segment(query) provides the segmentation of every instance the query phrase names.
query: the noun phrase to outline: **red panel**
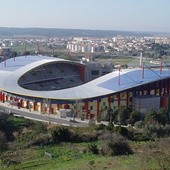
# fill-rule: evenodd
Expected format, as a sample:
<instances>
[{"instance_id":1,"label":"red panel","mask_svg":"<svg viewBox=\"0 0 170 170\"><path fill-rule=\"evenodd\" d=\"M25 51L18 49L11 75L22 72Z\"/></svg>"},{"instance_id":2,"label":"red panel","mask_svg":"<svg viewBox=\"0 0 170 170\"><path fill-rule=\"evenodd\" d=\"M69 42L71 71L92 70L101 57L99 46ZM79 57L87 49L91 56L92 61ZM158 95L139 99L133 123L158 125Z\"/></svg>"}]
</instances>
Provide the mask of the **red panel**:
<instances>
[{"instance_id":1,"label":"red panel","mask_svg":"<svg viewBox=\"0 0 170 170\"><path fill-rule=\"evenodd\" d=\"M21 99L20 102L20 107L23 108L23 99Z\"/></svg>"},{"instance_id":2,"label":"red panel","mask_svg":"<svg viewBox=\"0 0 170 170\"><path fill-rule=\"evenodd\" d=\"M36 102L34 102L33 105L34 109L33 107L34 111L36 111Z\"/></svg>"},{"instance_id":3,"label":"red panel","mask_svg":"<svg viewBox=\"0 0 170 170\"><path fill-rule=\"evenodd\" d=\"M5 102L5 94L3 93L2 97L2 101Z\"/></svg>"},{"instance_id":4,"label":"red panel","mask_svg":"<svg viewBox=\"0 0 170 170\"><path fill-rule=\"evenodd\" d=\"M2 101L2 92L0 92L0 101Z\"/></svg>"},{"instance_id":5,"label":"red panel","mask_svg":"<svg viewBox=\"0 0 170 170\"><path fill-rule=\"evenodd\" d=\"M41 112L43 112L43 103L41 101Z\"/></svg>"},{"instance_id":6,"label":"red panel","mask_svg":"<svg viewBox=\"0 0 170 170\"><path fill-rule=\"evenodd\" d=\"M26 104L26 108L30 109L29 108L29 100L27 100Z\"/></svg>"},{"instance_id":7,"label":"red panel","mask_svg":"<svg viewBox=\"0 0 170 170\"><path fill-rule=\"evenodd\" d=\"M83 65L78 65L78 70L80 74L81 77L80 77L83 82L85 81L85 66Z\"/></svg>"},{"instance_id":8,"label":"red panel","mask_svg":"<svg viewBox=\"0 0 170 170\"><path fill-rule=\"evenodd\" d=\"M85 105L84 106L86 114L86 119L88 119L88 112L89 114L88 105L88 101L85 101Z\"/></svg>"}]
</instances>

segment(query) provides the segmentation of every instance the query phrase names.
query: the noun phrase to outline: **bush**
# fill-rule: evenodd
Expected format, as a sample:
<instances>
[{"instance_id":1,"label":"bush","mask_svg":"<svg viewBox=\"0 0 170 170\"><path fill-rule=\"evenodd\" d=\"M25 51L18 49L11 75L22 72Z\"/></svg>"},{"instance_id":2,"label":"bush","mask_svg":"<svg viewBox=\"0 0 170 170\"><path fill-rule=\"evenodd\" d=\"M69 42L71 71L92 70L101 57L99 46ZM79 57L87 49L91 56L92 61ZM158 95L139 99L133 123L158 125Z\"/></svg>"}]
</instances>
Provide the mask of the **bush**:
<instances>
[{"instance_id":1,"label":"bush","mask_svg":"<svg viewBox=\"0 0 170 170\"><path fill-rule=\"evenodd\" d=\"M100 153L103 155L111 156L124 155L132 154L133 153L130 147L127 142L122 136L114 134L110 134L109 138L107 140L103 140L101 146Z\"/></svg>"},{"instance_id":2,"label":"bush","mask_svg":"<svg viewBox=\"0 0 170 170\"><path fill-rule=\"evenodd\" d=\"M158 125L160 124L155 125L151 124L152 125L146 125L144 129L144 135L147 135L145 136L151 139L165 137L169 137L170 135L170 125L162 126L164 125Z\"/></svg>"},{"instance_id":3,"label":"bush","mask_svg":"<svg viewBox=\"0 0 170 170\"><path fill-rule=\"evenodd\" d=\"M47 134L41 134L37 136L35 140L29 142L28 144L29 146L33 145L40 146L51 144L53 142L51 136Z\"/></svg>"},{"instance_id":4,"label":"bush","mask_svg":"<svg viewBox=\"0 0 170 170\"><path fill-rule=\"evenodd\" d=\"M99 124L95 126L95 130L100 131L101 130L105 130L106 129L106 125L105 125L101 123L102 124Z\"/></svg>"},{"instance_id":5,"label":"bush","mask_svg":"<svg viewBox=\"0 0 170 170\"><path fill-rule=\"evenodd\" d=\"M130 114L130 116L128 120L129 123L133 125L133 124L141 119L141 113L139 111L133 110Z\"/></svg>"},{"instance_id":6,"label":"bush","mask_svg":"<svg viewBox=\"0 0 170 170\"><path fill-rule=\"evenodd\" d=\"M105 128L108 130L113 130L114 128L114 124L111 122L109 122L107 127Z\"/></svg>"},{"instance_id":7,"label":"bush","mask_svg":"<svg viewBox=\"0 0 170 170\"><path fill-rule=\"evenodd\" d=\"M45 123L41 122L35 122L34 128L37 133L42 133L47 132L47 125Z\"/></svg>"},{"instance_id":8,"label":"bush","mask_svg":"<svg viewBox=\"0 0 170 170\"><path fill-rule=\"evenodd\" d=\"M170 138L161 138L163 139L158 139L154 141L156 142L148 142L141 146L143 147L140 148L141 150L140 154L139 152L142 161L145 162L146 160L146 162L150 161L155 162L156 165L157 163L157 169L164 170L168 170L170 166Z\"/></svg>"},{"instance_id":9,"label":"bush","mask_svg":"<svg viewBox=\"0 0 170 170\"><path fill-rule=\"evenodd\" d=\"M94 143L90 143L88 146L87 150L89 150L87 151L93 154L98 154L99 153L98 146L95 144Z\"/></svg>"},{"instance_id":10,"label":"bush","mask_svg":"<svg viewBox=\"0 0 170 170\"><path fill-rule=\"evenodd\" d=\"M71 133L68 128L64 127L57 127L56 129L52 131L52 137L55 142L69 142L71 139L72 134Z\"/></svg>"},{"instance_id":11,"label":"bush","mask_svg":"<svg viewBox=\"0 0 170 170\"><path fill-rule=\"evenodd\" d=\"M84 133L79 136L81 141L84 142L90 142L98 140L97 139L97 133L93 133L87 132L89 133Z\"/></svg>"},{"instance_id":12,"label":"bush","mask_svg":"<svg viewBox=\"0 0 170 170\"><path fill-rule=\"evenodd\" d=\"M134 133L133 138L132 140L135 141L148 141L149 139L145 134L141 133Z\"/></svg>"},{"instance_id":13,"label":"bush","mask_svg":"<svg viewBox=\"0 0 170 170\"><path fill-rule=\"evenodd\" d=\"M144 122L142 121L137 121L136 123L135 121L134 127L139 128L143 128L144 124Z\"/></svg>"},{"instance_id":14,"label":"bush","mask_svg":"<svg viewBox=\"0 0 170 170\"><path fill-rule=\"evenodd\" d=\"M126 128L121 126L118 126L114 127L114 132L117 133L118 133L125 137L129 139L132 139L133 137L133 133Z\"/></svg>"}]
</instances>

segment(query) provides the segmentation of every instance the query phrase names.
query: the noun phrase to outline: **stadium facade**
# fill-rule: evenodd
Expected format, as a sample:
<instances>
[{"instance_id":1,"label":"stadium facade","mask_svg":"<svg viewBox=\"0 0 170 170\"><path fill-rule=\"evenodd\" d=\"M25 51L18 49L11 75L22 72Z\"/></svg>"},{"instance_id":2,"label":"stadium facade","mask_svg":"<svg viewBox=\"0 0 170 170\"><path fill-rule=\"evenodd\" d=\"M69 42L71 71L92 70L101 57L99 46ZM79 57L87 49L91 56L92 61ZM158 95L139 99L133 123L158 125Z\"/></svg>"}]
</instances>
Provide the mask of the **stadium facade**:
<instances>
[{"instance_id":1,"label":"stadium facade","mask_svg":"<svg viewBox=\"0 0 170 170\"><path fill-rule=\"evenodd\" d=\"M141 99L149 99L142 102L148 104L148 108L153 107L169 107L170 81L170 71L166 69L154 69L148 68L124 69L115 71L98 78L87 83L85 83L85 66L86 65L67 60L45 56L20 56L15 58L11 58L0 63L0 102L7 102L11 105L16 105L20 107L48 114L58 114L59 109L72 109L77 111L76 116L84 119L96 119L98 115L110 109L115 109L123 105L127 107L134 105L136 108L140 106ZM156 100L158 104L154 104Z\"/></svg>"}]
</instances>

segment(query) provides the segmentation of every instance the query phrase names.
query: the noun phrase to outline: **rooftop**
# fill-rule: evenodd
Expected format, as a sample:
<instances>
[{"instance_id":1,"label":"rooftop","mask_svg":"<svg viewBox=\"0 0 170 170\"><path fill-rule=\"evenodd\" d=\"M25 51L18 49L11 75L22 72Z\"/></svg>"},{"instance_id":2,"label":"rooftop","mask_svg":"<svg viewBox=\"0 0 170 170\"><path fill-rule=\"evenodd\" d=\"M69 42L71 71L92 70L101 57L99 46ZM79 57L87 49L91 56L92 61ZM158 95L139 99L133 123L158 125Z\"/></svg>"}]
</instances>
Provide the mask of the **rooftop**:
<instances>
[{"instance_id":1,"label":"rooftop","mask_svg":"<svg viewBox=\"0 0 170 170\"><path fill-rule=\"evenodd\" d=\"M77 100L96 97L103 96L111 94L131 88L137 86L165 78L170 77L170 70L163 70L161 75L160 70L156 70L146 68L144 72L144 78L142 78L142 68L132 69L122 69L120 72L120 85L119 82L119 72L118 70L105 75L85 84L74 87L69 88L60 90L46 91L38 91L34 90L34 91L22 88L18 84L18 79L25 73L32 69L44 64L51 62L60 62L58 61L71 62L66 60L44 56L21 56L14 59L8 59L6 62L6 67L4 66L4 62L0 62L0 89L15 94L19 94L21 95L34 97L54 99L71 100Z\"/></svg>"}]
</instances>

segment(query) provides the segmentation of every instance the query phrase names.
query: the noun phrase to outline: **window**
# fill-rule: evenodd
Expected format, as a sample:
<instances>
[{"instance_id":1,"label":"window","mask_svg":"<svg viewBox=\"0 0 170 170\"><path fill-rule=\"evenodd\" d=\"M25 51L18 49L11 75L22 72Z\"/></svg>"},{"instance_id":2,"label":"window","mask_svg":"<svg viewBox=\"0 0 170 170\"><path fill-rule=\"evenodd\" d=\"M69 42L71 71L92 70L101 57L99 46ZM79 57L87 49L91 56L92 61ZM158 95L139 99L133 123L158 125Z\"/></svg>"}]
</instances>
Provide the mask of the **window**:
<instances>
[{"instance_id":1,"label":"window","mask_svg":"<svg viewBox=\"0 0 170 170\"><path fill-rule=\"evenodd\" d=\"M93 75L99 75L99 71L97 70L92 70L91 73Z\"/></svg>"}]
</instances>

